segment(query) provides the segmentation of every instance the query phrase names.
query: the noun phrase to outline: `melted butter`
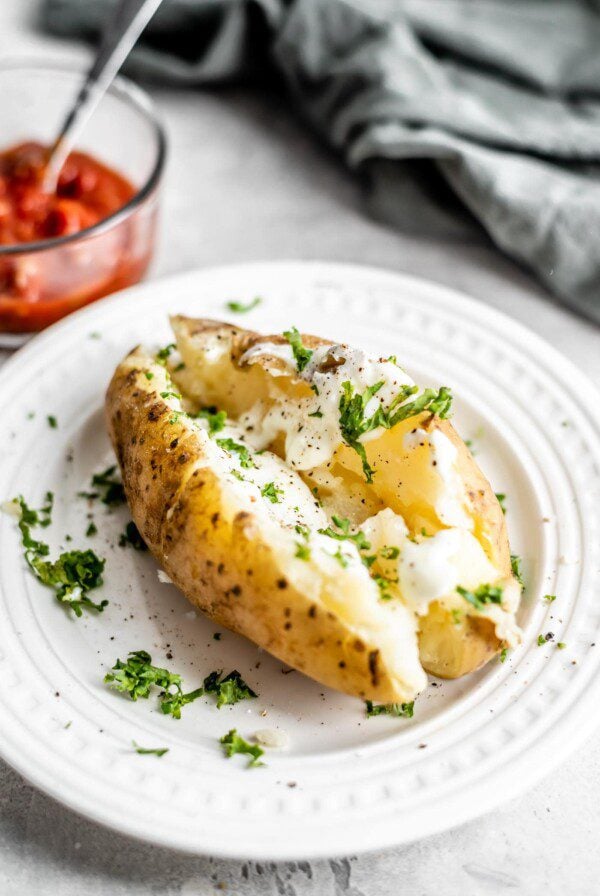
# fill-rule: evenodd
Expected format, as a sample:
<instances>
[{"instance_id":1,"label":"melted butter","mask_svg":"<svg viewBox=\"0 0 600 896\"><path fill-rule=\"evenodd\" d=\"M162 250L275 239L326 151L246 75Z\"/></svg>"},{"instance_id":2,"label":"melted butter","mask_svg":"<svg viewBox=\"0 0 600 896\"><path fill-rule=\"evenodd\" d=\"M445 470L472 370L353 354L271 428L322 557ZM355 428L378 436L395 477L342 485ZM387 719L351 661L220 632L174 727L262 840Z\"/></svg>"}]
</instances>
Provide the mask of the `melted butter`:
<instances>
[{"instance_id":1,"label":"melted butter","mask_svg":"<svg viewBox=\"0 0 600 896\"><path fill-rule=\"evenodd\" d=\"M350 382L358 394L379 382L384 383L376 395L371 398L365 410L366 416L371 416L379 405L388 406L404 385L415 385L405 372L393 362L385 359L373 360L362 350L339 345L317 347L305 369L299 373L290 345L267 343L256 344L241 357L240 364L253 364L259 359L268 364L268 356L274 356L285 364L285 372L274 367L268 369L274 375L288 375L303 380L311 386L313 395L290 402L288 398L275 395L275 401L268 410L259 402L240 418L240 423L248 429L249 437L257 447L266 445L280 433L285 433L285 454L287 463L295 469L304 470L312 469L328 462L343 441L339 423L339 404L343 383ZM379 428L362 437L361 442L377 438L382 433Z\"/></svg>"}]
</instances>

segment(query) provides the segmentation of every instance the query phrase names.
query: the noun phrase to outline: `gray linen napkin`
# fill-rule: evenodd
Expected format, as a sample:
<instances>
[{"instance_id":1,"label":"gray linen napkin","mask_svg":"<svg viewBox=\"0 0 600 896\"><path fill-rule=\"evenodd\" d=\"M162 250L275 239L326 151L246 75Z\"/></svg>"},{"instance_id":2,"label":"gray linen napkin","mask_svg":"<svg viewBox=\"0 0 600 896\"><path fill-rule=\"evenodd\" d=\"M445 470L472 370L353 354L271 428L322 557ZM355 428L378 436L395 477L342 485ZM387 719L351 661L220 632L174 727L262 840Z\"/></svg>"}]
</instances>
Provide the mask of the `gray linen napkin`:
<instances>
[{"instance_id":1,"label":"gray linen napkin","mask_svg":"<svg viewBox=\"0 0 600 896\"><path fill-rule=\"evenodd\" d=\"M303 116L352 166L366 173L372 213L398 227L456 237L479 223L499 248L534 271L548 288L570 306L600 323L600 0L165 0L127 65L130 74L181 84L197 85L253 77L283 78ZM94 38L117 0L45 0L43 19L46 29L58 34Z\"/></svg>"}]
</instances>

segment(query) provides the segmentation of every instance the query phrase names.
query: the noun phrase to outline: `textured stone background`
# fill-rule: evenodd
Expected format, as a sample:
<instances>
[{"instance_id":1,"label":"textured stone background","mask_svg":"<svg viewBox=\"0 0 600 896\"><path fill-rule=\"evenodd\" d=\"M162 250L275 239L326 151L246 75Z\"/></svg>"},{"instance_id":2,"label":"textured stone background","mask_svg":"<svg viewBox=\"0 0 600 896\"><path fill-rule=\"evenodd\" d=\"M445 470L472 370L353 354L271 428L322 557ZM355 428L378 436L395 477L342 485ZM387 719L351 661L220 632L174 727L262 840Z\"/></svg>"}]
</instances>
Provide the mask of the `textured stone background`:
<instances>
[{"instance_id":1,"label":"textured stone background","mask_svg":"<svg viewBox=\"0 0 600 896\"><path fill-rule=\"evenodd\" d=\"M586 896L597 893L600 864L598 845L600 790L600 738L594 739L548 779L520 799L482 819L408 847L357 858L280 864L221 861L187 856L139 844L83 820L36 791L0 761L0 896L217 896L222 893L240 896L479 896L509 893ZM216 263L256 259L311 258L353 261L401 270L447 283L507 312L545 337L600 383L600 331L553 303L534 282L484 243L449 244L392 232L366 219L356 184L295 120L283 99L265 99L238 88L205 93L153 91L170 133L170 155L163 207L163 238L154 276ZM53 58L86 58L84 49L70 47L34 33L37 0L0 0L0 56L35 54Z\"/></svg>"}]
</instances>

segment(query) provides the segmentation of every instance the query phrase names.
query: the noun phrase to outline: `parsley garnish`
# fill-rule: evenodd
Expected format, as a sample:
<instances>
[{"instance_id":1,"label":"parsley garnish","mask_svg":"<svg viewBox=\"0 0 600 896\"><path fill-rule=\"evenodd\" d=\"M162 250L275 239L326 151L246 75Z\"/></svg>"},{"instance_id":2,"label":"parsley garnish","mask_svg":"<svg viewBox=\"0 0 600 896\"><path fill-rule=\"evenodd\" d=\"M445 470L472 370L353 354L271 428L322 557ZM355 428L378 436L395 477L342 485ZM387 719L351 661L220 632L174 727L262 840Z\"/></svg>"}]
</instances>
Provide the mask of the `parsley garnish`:
<instances>
[{"instance_id":1,"label":"parsley garnish","mask_svg":"<svg viewBox=\"0 0 600 896\"><path fill-rule=\"evenodd\" d=\"M522 560L520 556L515 554L511 554L510 558L511 562L511 569L513 574L515 578L522 587L524 587L524 581L522 575Z\"/></svg>"},{"instance_id":2,"label":"parsley garnish","mask_svg":"<svg viewBox=\"0 0 600 896\"><path fill-rule=\"evenodd\" d=\"M56 429L58 426L57 418L56 417L52 415L48 415L47 417L47 421L50 428Z\"/></svg>"},{"instance_id":3,"label":"parsley garnish","mask_svg":"<svg viewBox=\"0 0 600 896\"><path fill-rule=\"evenodd\" d=\"M537 639L537 644L538 646L542 646L550 639L548 638L542 634L540 634Z\"/></svg>"},{"instance_id":4,"label":"parsley garnish","mask_svg":"<svg viewBox=\"0 0 600 896\"><path fill-rule=\"evenodd\" d=\"M308 545L296 541L295 543L296 551L294 556L299 559L306 561L310 560L311 555L311 551Z\"/></svg>"},{"instance_id":5,"label":"parsley garnish","mask_svg":"<svg viewBox=\"0 0 600 896\"><path fill-rule=\"evenodd\" d=\"M549 603L553 603L556 599L556 595L549 594L545 594L547 595L544 595L544 600L545 600Z\"/></svg>"},{"instance_id":6,"label":"parsley garnish","mask_svg":"<svg viewBox=\"0 0 600 896\"><path fill-rule=\"evenodd\" d=\"M488 604L502 604L502 599L503 589L499 587L486 584L482 584L474 592L459 586L455 589L462 597L476 609L481 610Z\"/></svg>"},{"instance_id":7,"label":"parsley garnish","mask_svg":"<svg viewBox=\"0 0 600 896\"><path fill-rule=\"evenodd\" d=\"M222 677L222 670L211 672L204 680L203 684L205 692L217 695L217 708L219 709L224 705L234 704L245 699L255 698L258 696L247 684L241 677L239 672L235 670L230 673L226 676Z\"/></svg>"},{"instance_id":8,"label":"parsley garnish","mask_svg":"<svg viewBox=\"0 0 600 896\"><path fill-rule=\"evenodd\" d=\"M565 642L558 642L556 646L557 646L557 648L561 650L566 648L566 646L567 646Z\"/></svg>"},{"instance_id":9,"label":"parsley garnish","mask_svg":"<svg viewBox=\"0 0 600 896\"><path fill-rule=\"evenodd\" d=\"M147 551L148 548L139 531L136 525L133 521L127 523L125 530L119 537L119 547L125 547L128 545L139 551Z\"/></svg>"},{"instance_id":10,"label":"parsley garnish","mask_svg":"<svg viewBox=\"0 0 600 896\"><path fill-rule=\"evenodd\" d=\"M445 419L449 415L452 399L450 391L447 387L441 387L438 392L427 387L414 401L402 403L418 391L418 387L404 385L388 407L378 406L375 412L369 417L365 417L365 411L370 401L384 385L384 380L366 388L362 394L356 393L352 384L347 380L342 386L339 403L339 425L344 442L350 447L354 449L361 459L364 474L368 483L372 482L374 472L368 462L364 445L359 441L362 436L380 427L387 429L394 427L398 422L426 411Z\"/></svg>"},{"instance_id":11,"label":"parsley garnish","mask_svg":"<svg viewBox=\"0 0 600 896\"><path fill-rule=\"evenodd\" d=\"M342 553L341 546L338 546L336 552L332 555L334 559L336 559L342 568L347 568L348 564L348 557Z\"/></svg>"},{"instance_id":12,"label":"parsley garnish","mask_svg":"<svg viewBox=\"0 0 600 896\"><path fill-rule=\"evenodd\" d=\"M266 498L272 503L280 503L280 498L279 496L283 494L283 490L277 487L274 482L268 482L261 490L261 495Z\"/></svg>"},{"instance_id":13,"label":"parsley garnish","mask_svg":"<svg viewBox=\"0 0 600 896\"><path fill-rule=\"evenodd\" d=\"M499 658L500 663L504 663L505 662L508 654L508 647L507 649L506 647L501 650Z\"/></svg>"},{"instance_id":14,"label":"parsley garnish","mask_svg":"<svg viewBox=\"0 0 600 896\"><path fill-rule=\"evenodd\" d=\"M318 418L322 418L323 414L319 407L319 409L312 413L308 414L309 417Z\"/></svg>"},{"instance_id":15,"label":"parsley garnish","mask_svg":"<svg viewBox=\"0 0 600 896\"><path fill-rule=\"evenodd\" d=\"M406 718L412 718L414 713L414 701L406 703L374 704L371 700L366 700L366 713L367 717L372 717L380 715L388 715Z\"/></svg>"},{"instance_id":16,"label":"parsley garnish","mask_svg":"<svg viewBox=\"0 0 600 896\"><path fill-rule=\"evenodd\" d=\"M338 540L346 540L353 541L359 550L368 550L371 546L364 533L360 530L353 534L350 532L351 522L347 519L332 515L332 521L338 532L331 527L324 529L318 529L319 533Z\"/></svg>"},{"instance_id":17,"label":"parsley garnish","mask_svg":"<svg viewBox=\"0 0 600 896\"><path fill-rule=\"evenodd\" d=\"M169 748L144 748L140 746L134 741L131 741L136 753L140 755L155 755L161 757L169 752Z\"/></svg>"},{"instance_id":18,"label":"parsley garnish","mask_svg":"<svg viewBox=\"0 0 600 896\"><path fill-rule=\"evenodd\" d=\"M502 493L495 493L495 495L497 499L503 513L504 514L506 514L506 505L505 507L506 494Z\"/></svg>"},{"instance_id":19,"label":"parsley garnish","mask_svg":"<svg viewBox=\"0 0 600 896\"><path fill-rule=\"evenodd\" d=\"M304 347L300 334L296 327L292 327L290 330L284 331L283 335L291 346L296 363L298 372L302 372L311 360L313 351Z\"/></svg>"},{"instance_id":20,"label":"parsley garnish","mask_svg":"<svg viewBox=\"0 0 600 896\"><path fill-rule=\"evenodd\" d=\"M247 303L243 303L236 301L229 301L225 304L228 310L234 313L246 313L252 310L262 302L262 298L257 296Z\"/></svg>"},{"instance_id":21,"label":"parsley garnish","mask_svg":"<svg viewBox=\"0 0 600 896\"><path fill-rule=\"evenodd\" d=\"M455 608L451 610L451 613L454 625L458 625L461 623L462 619L462 615L461 611Z\"/></svg>"},{"instance_id":22,"label":"parsley garnish","mask_svg":"<svg viewBox=\"0 0 600 896\"><path fill-rule=\"evenodd\" d=\"M225 426L227 418L227 414L225 411L219 410L214 406L211 406L200 409L195 416L196 418L205 419L208 423L210 435L220 432Z\"/></svg>"},{"instance_id":23,"label":"parsley garnish","mask_svg":"<svg viewBox=\"0 0 600 896\"><path fill-rule=\"evenodd\" d=\"M165 399L170 398L181 399L182 395L178 392L170 390L166 390L168 391L163 391L159 393L161 398Z\"/></svg>"},{"instance_id":24,"label":"parsley garnish","mask_svg":"<svg viewBox=\"0 0 600 896\"><path fill-rule=\"evenodd\" d=\"M88 526L86 531L86 535L87 537L91 537L97 534L98 530L96 524L92 521L91 521Z\"/></svg>"},{"instance_id":25,"label":"parsley garnish","mask_svg":"<svg viewBox=\"0 0 600 896\"><path fill-rule=\"evenodd\" d=\"M152 657L145 651L141 650L129 653L126 663L118 658L112 670L105 675L104 681L122 693L129 694L130 698L135 701L139 698L147 699L153 687L161 688L160 701L161 709L164 714L169 714L180 720L182 707L196 699L204 693L203 688L199 688L187 694L183 693L181 676L168 670L152 665Z\"/></svg>"},{"instance_id":26,"label":"parsley garnish","mask_svg":"<svg viewBox=\"0 0 600 896\"><path fill-rule=\"evenodd\" d=\"M154 373L150 372L151 371L146 371L144 374L144 375L148 381L151 381L154 377Z\"/></svg>"},{"instance_id":27,"label":"parsley garnish","mask_svg":"<svg viewBox=\"0 0 600 896\"><path fill-rule=\"evenodd\" d=\"M108 506L115 506L126 502L124 489L122 483L115 475L116 469L116 465L112 465L102 472L93 475L91 482L92 487L96 491L84 492L78 492L79 496L94 500L92 499L100 498L102 502Z\"/></svg>"},{"instance_id":28,"label":"parsley garnish","mask_svg":"<svg viewBox=\"0 0 600 896\"><path fill-rule=\"evenodd\" d=\"M399 547L395 546L384 546L380 551L381 557L388 560L392 560L397 559L400 553Z\"/></svg>"},{"instance_id":29,"label":"parsley garnish","mask_svg":"<svg viewBox=\"0 0 600 896\"><path fill-rule=\"evenodd\" d=\"M120 692L129 694L130 698L135 701L139 698L147 699L153 686L161 687L164 691L174 686L181 692L181 676L158 667L152 665L152 659L149 653L143 650L130 652L125 663L118 658L110 673L109 671L105 676L104 681Z\"/></svg>"},{"instance_id":30,"label":"parsley garnish","mask_svg":"<svg viewBox=\"0 0 600 896\"><path fill-rule=\"evenodd\" d=\"M251 468L256 466L252 459L249 449L244 445L231 438L223 438L221 439L217 439L217 443L220 447L229 452L234 452L238 454L240 465L243 468Z\"/></svg>"},{"instance_id":31,"label":"parsley garnish","mask_svg":"<svg viewBox=\"0 0 600 896\"><path fill-rule=\"evenodd\" d=\"M159 350L156 355L156 361L163 366L166 367L167 360L176 347L175 343L170 343L164 347Z\"/></svg>"},{"instance_id":32,"label":"parsley garnish","mask_svg":"<svg viewBox=\"0 0 600 896\"><path fill-rule=\"evenodd\" d=\"M260 746L251 744L238 734L236 729L232 729L227 734L220 738L220 742L223 746L226 757L229 758L236 754L246 754L252 757L248 763L248 768L261 766L265 764L259 761L260 757L264 755L264 751Z\"/></svg>"},{"instance_id":33,"label":"parsley garnish","mask_svg":"<svg viewBox=\"0 0 600 896\"><path fill-rule=\"evenodd\" d=\"M31 527L37 525L44 527L49 526L53 499L50 491L46 496L46 505L39 510L30 509L21 495L13 501L20 506L21 516L18 524L20 530L27 563L38 580L43 584L53 589L58 600L71 608L78 618L83 615L83 609L92 609L101 612L108 603L106 599L97 604L88 597L88 592L101 585L105 560L100 558L91 550L75 550L64 552L54 561L45 559L49 553L49 545L31 537Z\"/></svg>"}]
</instances>

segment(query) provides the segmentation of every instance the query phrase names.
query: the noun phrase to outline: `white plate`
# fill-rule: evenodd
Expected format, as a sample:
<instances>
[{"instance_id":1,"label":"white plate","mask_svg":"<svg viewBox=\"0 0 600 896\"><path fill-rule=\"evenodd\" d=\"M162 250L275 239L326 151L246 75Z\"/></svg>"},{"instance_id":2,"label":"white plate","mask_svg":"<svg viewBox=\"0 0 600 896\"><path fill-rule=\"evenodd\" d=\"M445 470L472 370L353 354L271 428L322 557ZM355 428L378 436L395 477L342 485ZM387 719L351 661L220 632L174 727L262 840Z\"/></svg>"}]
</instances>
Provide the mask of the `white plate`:
<instances>
[{"instance_id":1,"label":"white plate","mask_svg":"<svg viewBox=\"0 0 600 896\"><path fill-rule=\"evenodd\" d=\"M0 753L30 781L80 813L123 832L159 844L222 856L285 859L354 853L410 841L468 820L514 795L546 773L585 737L597 721L600 606L597 599L600 539L600 397L582 375L534 334L485 306L436 285L372 269L328 264L281 263L246 265L203 271L138 287L77 314L34 340L0 373L0 498L22 494L36 507L47 489L57 493L53 525L43 532L56 549L70 533L73 547L91 546L108 559L103 594L111 603L102 615L75 620L26 572L14 518L0 519ZM512 548L525 557L527 590L521 616L526 640L503 665L494 660L481 672L457 682L437 683L418 699L412 721L364 717L363 704L320 687L229 632L214 641L216 626L201 617L190 618L191 607L172 585L159 584L152 558L114 545L128 512L93 508L99 533L92 541L85 538L87 504L75 495L111 457L102 419L103 390L118 359L139 340L169 341L168 311L229 318L223 302L261 294L263 305L237 321L267 332L279 332L290 325L364 346L379 355L396 354L418 382L451 385L457 396L455 421L464 437L475 437L479 460L498 491L506 492ZM239 669L261 698L218 710L202 699L185 708L180 722L160 714L153 699L134 703L109 690L101 679L115 659L143 647L155 661L183 674L186 686L197 687L212 668ZM260 728L280 728L292 741L286 752L269 752L265 769L246 770L240 756L225 760L217 739L234 726L247 737ZM171 750L164 758L136 755L130 741ZM537 647L538 634L553 631L554 643ZM47 426L46 414L56 415L58 429ZM552 606L543 600L544 593L558 594Z\"/></svg>"}]
</instances>

